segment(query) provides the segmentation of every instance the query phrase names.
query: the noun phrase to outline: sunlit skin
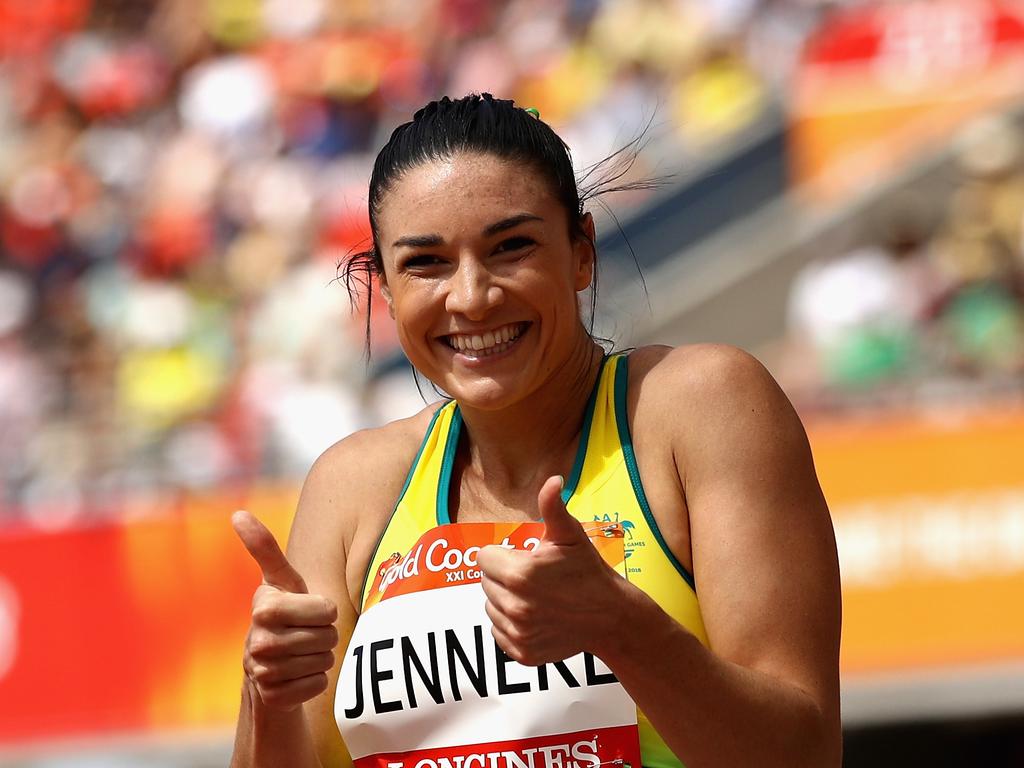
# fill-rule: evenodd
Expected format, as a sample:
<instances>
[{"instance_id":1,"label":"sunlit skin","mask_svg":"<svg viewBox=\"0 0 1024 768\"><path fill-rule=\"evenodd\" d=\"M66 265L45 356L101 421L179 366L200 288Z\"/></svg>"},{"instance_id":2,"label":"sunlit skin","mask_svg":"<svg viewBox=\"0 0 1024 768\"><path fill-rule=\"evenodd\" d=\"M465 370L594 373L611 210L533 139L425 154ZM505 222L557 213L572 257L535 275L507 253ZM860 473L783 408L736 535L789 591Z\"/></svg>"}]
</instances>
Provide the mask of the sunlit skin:
<instances>
[{"instance_id":1,"label":"sunlit skin","mask_svg":"<svg viewBox=\"0 0 1024 768\"><path fill-rule=\"evenodd\" d=\"M461 154L412 167L384 193L376 225L383 268L381 282L403 349L417 370L459 401L466 427L454 464L450 510L456 521L545 519L546 534L536 553L487 548L478 557L494 636L511 658L533 665L589 650L606 662L669 746L689 768L744 765L833 768L841 763L838 673L840 602L834 537L803 428L784 395L761 365L740 350L711 345L639 348L630 353L627 416L645 494L668 547L695 578L710 649L668 616L653 599L606 567L561 501L557 476L568 472L578 443L585 405L603 355L580 320L578 295L594 278L593 222L585 215L582 236L572 237L567 213L539 172L489 155ZM317 460L303 487L286 555L256 518L240 511L232 522L262 572L243 660L246 676L232 766L292 765L309 768L352 765L333 716L340 661L358 618L362 581L436 406L415 416L344 438Z\"/></svg>"},{"instance_id":2,"label":"sunlit skin","mask_svg":"<svg viewBox=\"0 0 1024 768\"><path fill-rule=\"evenodd\" d=\"M593 276L593 248L586 238L570 239L567 214L538 174L524 173L521 165L487 156L464 154L412 168L386 196L378 218L378 237L384 269L383 288L404 351L416 369L456 399L464 409L500 410L527 401L572 363L590 366L590 356L580 358L578 351L593 346L580 320L577 294L589 286ZM454 350L447 340L452 334L480 334L511 325L524 329L508 350L478 360ZM593 234L590 216L584 222Z\"/></svg>"}]
</instances>

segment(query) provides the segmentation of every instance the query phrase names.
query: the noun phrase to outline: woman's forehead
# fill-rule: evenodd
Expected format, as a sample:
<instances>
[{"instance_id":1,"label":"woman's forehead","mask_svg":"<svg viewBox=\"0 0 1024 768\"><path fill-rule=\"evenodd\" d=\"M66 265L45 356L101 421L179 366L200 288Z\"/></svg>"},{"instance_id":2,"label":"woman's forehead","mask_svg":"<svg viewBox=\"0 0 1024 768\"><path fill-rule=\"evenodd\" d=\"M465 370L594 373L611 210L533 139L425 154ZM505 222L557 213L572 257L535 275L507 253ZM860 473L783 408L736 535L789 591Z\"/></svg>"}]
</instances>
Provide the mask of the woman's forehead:
<instances>
[{"instance_id":1,"label":"woman's forehead","mask_svg":"<svg viewBox=\"0 0 1024 768\"><path fill-rule=\"evenodd\" d=\"M543 176L524 164L488 155L460 154L450 158L428 161L414 167L402 175L383 197L378 222L382 231L386 230L391 234L427 228L435 232L451 229L460 229L479 221L489 223L512 214L531 213L547 220L556 212L559 204L551 193Z\"/></svg>"}]
</instances>

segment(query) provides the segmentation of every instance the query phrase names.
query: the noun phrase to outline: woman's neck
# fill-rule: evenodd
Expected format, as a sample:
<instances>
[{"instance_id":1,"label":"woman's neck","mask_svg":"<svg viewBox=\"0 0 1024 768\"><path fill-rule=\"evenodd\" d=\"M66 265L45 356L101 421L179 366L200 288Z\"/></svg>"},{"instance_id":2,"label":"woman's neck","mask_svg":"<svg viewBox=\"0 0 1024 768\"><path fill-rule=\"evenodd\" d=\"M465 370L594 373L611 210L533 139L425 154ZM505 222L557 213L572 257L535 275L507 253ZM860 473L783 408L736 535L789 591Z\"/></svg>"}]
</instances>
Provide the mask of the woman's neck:
<instances>
[{"instance_id":1,"label":"woman's neck","mask_svg":"<svg viewBox=\"0 0 1024 768\"><path fill-rule=\"evenodd\" d=\"M460 407L465 425L465 439L460 449L463 459L463 478L468 472L470 479L485 480L490 493L500 498L535 491L546 478L554 474L564 474L571 468L589 397L599 374L604 351L588 338L588 343L579 347L580 353L572 356L536 391L513 407L499 411L481 411Z\"/></svg>"}]
</instances>

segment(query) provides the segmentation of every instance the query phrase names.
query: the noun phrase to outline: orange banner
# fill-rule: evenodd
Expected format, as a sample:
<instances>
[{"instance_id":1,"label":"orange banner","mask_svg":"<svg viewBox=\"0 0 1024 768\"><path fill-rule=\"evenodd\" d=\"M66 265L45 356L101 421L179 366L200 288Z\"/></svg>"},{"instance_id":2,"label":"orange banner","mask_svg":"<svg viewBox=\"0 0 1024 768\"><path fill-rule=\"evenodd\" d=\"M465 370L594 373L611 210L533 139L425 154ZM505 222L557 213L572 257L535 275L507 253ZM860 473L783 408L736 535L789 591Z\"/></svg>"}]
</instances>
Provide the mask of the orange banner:
<instances>
[{"instance_id":1,"label":"orange banner","mask_svg":"<svg viewBox=\"0 0 1024 768\"><path fill-rule=\"evenodd\" d=\"M837 534L843 579L844 615L842 663L844 675L1024 660L1024 613L1015 607L1024 604L1024 407L948 410L884 420L813 425L809 430L822 486L830 503Z\"/></svg>"},{"instance_id":2,"label":"orange banner","mask_svg":"<svg viewBox=\"0 0 1024 768\"><path fill-rule=\"evenodd\" d=\"M163 502L158 508L128 505L123 520L59 533L10 528L0 530L0 744L59 736L231 726L237 714L243 645L252 593L259 582L259 571L235 537L228 521L233 509L250 508L284 541L299 489L288 487L222 493ZM843 572L844 610L842 665L844 676L1024 660L1024 530L1024 405L983 410L961 409L808 425L819 474L835 520Z\"/></svg>"},{"instance_id":3,"label":"orange banner","mask_svg":"<svg viewBox=\"0 0 1024 768\"><path fill-rule=\"evenodd\" d=\"M157 508L130 505L125 509L126 521L57 532L10 528L0 529L0 744L48 737L144 730L197 728L229 725L237 715L241 677L241 655L252 594L260 579L258 568L238 542L228 520L233 510L244 506L262 519L283 542L297 498L297 488L220 493L163 503Z\"/></svg>"}]
</instances>

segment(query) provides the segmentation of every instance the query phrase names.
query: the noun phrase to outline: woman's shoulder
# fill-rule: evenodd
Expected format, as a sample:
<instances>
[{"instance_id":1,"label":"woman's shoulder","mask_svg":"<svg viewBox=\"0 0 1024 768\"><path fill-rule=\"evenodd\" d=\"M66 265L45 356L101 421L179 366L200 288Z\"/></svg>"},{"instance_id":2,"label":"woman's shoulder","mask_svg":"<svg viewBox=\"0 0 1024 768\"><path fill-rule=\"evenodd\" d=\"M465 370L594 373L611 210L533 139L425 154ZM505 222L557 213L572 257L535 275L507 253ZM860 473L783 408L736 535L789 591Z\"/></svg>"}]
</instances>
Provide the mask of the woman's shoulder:
<instances>
[{"instance_id":1,"label":"woman's shoulder","mask_svg":"<svg viewBox=\"0 0 1024 768\"><path fill-rule=\"evenodd\" d=\"M363 528L376 529L380 520L386 518L399 494L433 416L444 403L433 403L412 416L394 421L382 426L358 431L335 443L318 458L310 470L303 486L296 516L296 524L304 530L324 532L341 537L347 547Z\"/></svg>"},{"instance_id":2,"label":"woman's shoulder","mask_svg":"<svg viewBox=\"0 0 1024 768\"><path fill-rule=\"evenodd\" d=\"M769 372L754 356L736 347L719 344L695 344L676 347L652 346L638 348L630 354L630 393L637 418L649 427L667 431L668 439L689 441L695 439L706 446L708 440L748 437L786 425L796 427L800 432L799 420L788 399Z\"/></svg>"},{"instance_id":3,"label":"woman's shoulder","mask_svg":"<svg viewBox=\"0 0 1024 768\"><path fill-rule=\"evenodd\" d=\"M737 347L723 344L702 343L675 347L658 345L640 347L630 352L630 379L635 382L645 397L677 401L680 395L688 396L684 402L705 407L710 401L726 405L749 397L762 390L777 390L778 386L769 372L753 355Z\"/></svg>"}]
</instances>

